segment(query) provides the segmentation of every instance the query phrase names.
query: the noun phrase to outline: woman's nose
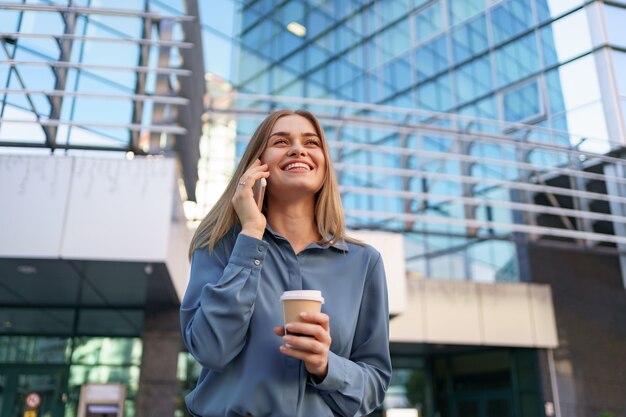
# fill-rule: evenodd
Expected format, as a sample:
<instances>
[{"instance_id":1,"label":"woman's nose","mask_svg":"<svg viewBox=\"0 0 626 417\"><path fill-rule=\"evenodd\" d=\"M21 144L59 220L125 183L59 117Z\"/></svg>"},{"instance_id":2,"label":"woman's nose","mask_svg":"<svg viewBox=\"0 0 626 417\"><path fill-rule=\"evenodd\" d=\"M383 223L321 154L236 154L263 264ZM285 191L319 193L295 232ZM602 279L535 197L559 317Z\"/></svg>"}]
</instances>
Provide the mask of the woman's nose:
<instances>
[{"instance_id":1,"label":"woman's nose","mask_svg":"<svg viewBox=\"0 0 626 417\"><path fill-rule=\"evenodd\" d=\"M307 154L306 149L302 144L298 142L294 142L291 147L289 152L289 156L304 156Z\"/></svg>"}]
</instances>

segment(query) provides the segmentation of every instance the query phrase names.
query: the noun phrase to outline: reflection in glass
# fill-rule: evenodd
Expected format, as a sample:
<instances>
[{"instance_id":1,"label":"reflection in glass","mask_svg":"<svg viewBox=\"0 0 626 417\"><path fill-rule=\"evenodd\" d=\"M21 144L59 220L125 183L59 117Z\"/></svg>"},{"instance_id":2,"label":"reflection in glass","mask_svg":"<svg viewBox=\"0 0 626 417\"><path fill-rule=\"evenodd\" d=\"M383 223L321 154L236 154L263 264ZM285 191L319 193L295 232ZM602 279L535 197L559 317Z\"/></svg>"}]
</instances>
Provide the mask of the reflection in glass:
<instances>
[{"instance_id":1,"label":"reflection in glass","mask_svg":"<svg viewBox=\"0 0 626 417\"><path fill-rule=\"evenodd\" d=\"M493 8L490 15L493 29L494 43L499 43L511 38L532 26L533 22L531 10L526 0L506 0Z\"/></svg>"},{"instance_id":2,"label":"reflection in glass","mask_svg":"<svg viewBox=\"0 0 626 417\"><path fill-rule=\"evenodd\" d=\"M94 338L80 337L75 339L75 344L72 356L72 363L87 365L103 364L112 365L121 365L130 364L139 365L141 360L142 348L142 343L141 339L135 338Z\"/></svg>"},{"instance_id":3,"label":"reflection in glass","mask_svg":"<svg viewBox=\"0 0 626 417\"><path fill-rule=\"evenodd\" d=\"M22 336L0 336L0 363L32 363L63 364L69 362L70 338L44 337Z\"/></svg>"},{"instance_id":4,"label":"reflection in glass","mask_svg":"<svg viewBox=\"0 0 626 417\"><path fill-rule=\"evenodd\" d=\"M485 0L449 0L449 14L451 26L476 14L481 11L485 8Z\"/></svg>"},{"instance_id":5,"label":"reflection in glass","mask_svg":"<svg viewBox=\"0 0 626 417\"><path fill-rule=\"evenodd\" d=\"M446 36L442 35L416 49L415 55L416 59L416 68L418 80L421 80L429 77L445 69L448 65L448 60Z\"/></svg>"},{"instance_id":6,"label":"reflection in glass","mask_svg":"<svg viewBox=\"0 0 626 417\"><path fill-rule=\"evenodd\" d=\"M451 88L450 83L450 78L447 74L443 74L435 79L418 86L417 93L418 107L427 110L444 111L450 108L452 104Z\"/></svg>"},{"instance_id":7,"label":"reflection in glass","mask_svg":"<svg viewBox=\"0 0 626 417\"><path fill-rule=\"evenodd\" d=\"M456 84L456 93L458 103L464 103L472 100L491 91L493 87L491 76L490 56L486 55L481 58L472 61L458 68L454 73Z\"/></svg>"},{"instance_id":8,"label":"reflection in glass","mask_svg":"<svg viewBox=\"0 0 626 417\"><path fill-rule=\"evenodd\" d=\"M440 1L437 1L432 4L416 15L416 33L418 41L424 40L440 32L443 27L443 22L441 10L441 5Z\"/></svg>"},{"instance_id":9,"label":"reflection in glass","mask_svg":"<svg viewBox=\"0 0 626 417\"><path fill-rule=\"evenodd\" d=\"M541 107L538 84L536 80L530 83L514 89L504 94L503 99L503 103L505 120L512 122L516 122L531 118L540 114L542 106Z\"/></svg>"},{"instance_id":10,"label":"reflection in glass","mask_svg":"<svg viewBox=\"0 0 626 417\"><path fill-rule=\"evenodd\" d=\"M535 33L533 32L495 51L495 58L498 86L501 87L507 85L538 71L539 67L539 62L536 47Z\"/></svg>"},{"instance_id":11,"label":"reflection in glass","mask_svg":"<svg viewBox=\"0 0 626 417\"><path fill-rule=\"evenodd\" d=\"M488 43L486 21L484 14L482 14L462 25L453 28L451 32L452 42L452 52L454 61L457 63L477 55L488 47Z\"/></svg>"}]
</instances>

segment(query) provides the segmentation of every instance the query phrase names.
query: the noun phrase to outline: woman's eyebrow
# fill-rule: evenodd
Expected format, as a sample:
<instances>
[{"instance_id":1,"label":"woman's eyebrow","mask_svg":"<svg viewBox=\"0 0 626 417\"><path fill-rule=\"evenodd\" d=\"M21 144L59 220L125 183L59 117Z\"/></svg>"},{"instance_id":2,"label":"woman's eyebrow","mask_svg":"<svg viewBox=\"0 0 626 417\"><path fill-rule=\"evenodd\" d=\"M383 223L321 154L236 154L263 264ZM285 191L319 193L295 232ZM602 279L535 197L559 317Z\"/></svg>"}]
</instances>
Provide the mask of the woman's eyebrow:
<instances>
[{"instance_id":1,"label":"woman's eyebrow","mask_svg":"<svg viewBox=\"0 0 626 417\"><path fill-rule=\"evenodd\" d=\"M292 136L290 132L275 132L269 135L270 138L274 136L292 137L290 136ZM317 137L319 136L315 133L311 132L302 133L302 136L313 137Z\"/></svg>"}]
</instances>

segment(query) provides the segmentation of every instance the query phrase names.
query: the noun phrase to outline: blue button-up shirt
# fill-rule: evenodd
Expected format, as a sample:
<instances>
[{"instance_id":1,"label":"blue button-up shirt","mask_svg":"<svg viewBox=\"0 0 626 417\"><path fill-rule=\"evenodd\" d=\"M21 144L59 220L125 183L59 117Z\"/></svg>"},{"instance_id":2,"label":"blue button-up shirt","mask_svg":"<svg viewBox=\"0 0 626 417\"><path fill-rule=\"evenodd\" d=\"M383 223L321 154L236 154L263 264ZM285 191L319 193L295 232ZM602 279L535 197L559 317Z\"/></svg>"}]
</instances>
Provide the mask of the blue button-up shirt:
<instances>
[{"instance_id":1,"label":"blue button-up shirt","mask_svg":"<svg viewBox=\"0 0 626 417\"><path fill-rule=\"evenodd\" d=\"M268 225L262 241L239 233L240 227L236 225L209 253L204 247L193 254L190 281L181 306L181 323L184 341L189 351L203 367L197 386L186 398L187 407L194 416L294 416L313 417L336 416L361 416L369 413L382 403L391 375L388 333L388 303L385 274L380 254L374 248L341 241L331 246L323 246L313 243L296 255L287 239L275 233ZM283 339L273 333L273 327L283 325L282 305L279 299L284 290L319 289L325 299L321 311L329 315L332 341L328 358L328 375L320 382L309 377L302 361L286 356L278 351Z\"/></svg>"}]
</instances>

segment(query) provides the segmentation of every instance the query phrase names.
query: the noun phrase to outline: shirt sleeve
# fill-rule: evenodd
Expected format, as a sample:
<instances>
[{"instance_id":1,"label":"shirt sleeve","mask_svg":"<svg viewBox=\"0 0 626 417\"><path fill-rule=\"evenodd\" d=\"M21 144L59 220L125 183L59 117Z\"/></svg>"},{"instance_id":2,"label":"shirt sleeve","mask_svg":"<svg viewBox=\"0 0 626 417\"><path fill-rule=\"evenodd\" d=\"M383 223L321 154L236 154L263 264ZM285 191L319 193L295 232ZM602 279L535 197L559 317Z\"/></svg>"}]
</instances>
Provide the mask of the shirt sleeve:
<instances>
[{"instance_id":1,"label":"shirt sleeve","mask_svg":"<svg viewBox=\"0 0 626 417\"><path fill-rule=\"evenodd\" d=\"M328 372L324 380L317 383L309 377L309 383L318 390L325 401L335 412L343 416L359 416L368 414L381 405L391 378L391 362L389 348L389 324L386 279L382 260L380 255L368 274L365 286L353 344L353 349L348 359L329 351Z\"/></svg>"},{"instance_id":2,"label":"shirt sleeve","mask_svg":"<svg viewBox=\"0 0 626 417\"><path fill-rule=\"evenodd\" d=\"M180 310L180 316L183 340L190 353L204 368L221 371L240 353L244 346L250 319L253 313L262 266L269 243L239 233L229 256L226 241L231 239L223 238L210 253L206 248L197 249L193 254L191 266L190 279Z\"/></svg>"}]
</instances>

